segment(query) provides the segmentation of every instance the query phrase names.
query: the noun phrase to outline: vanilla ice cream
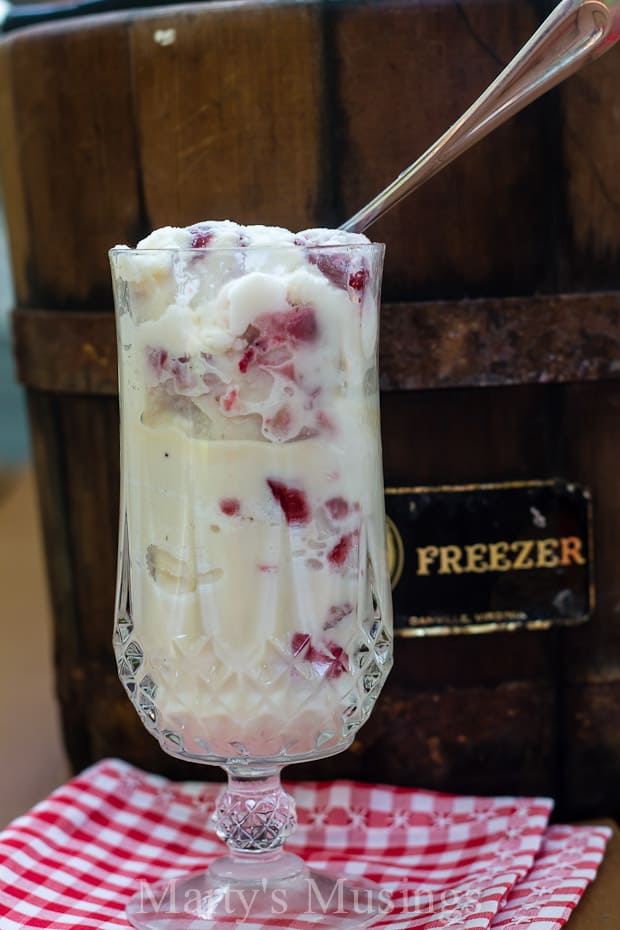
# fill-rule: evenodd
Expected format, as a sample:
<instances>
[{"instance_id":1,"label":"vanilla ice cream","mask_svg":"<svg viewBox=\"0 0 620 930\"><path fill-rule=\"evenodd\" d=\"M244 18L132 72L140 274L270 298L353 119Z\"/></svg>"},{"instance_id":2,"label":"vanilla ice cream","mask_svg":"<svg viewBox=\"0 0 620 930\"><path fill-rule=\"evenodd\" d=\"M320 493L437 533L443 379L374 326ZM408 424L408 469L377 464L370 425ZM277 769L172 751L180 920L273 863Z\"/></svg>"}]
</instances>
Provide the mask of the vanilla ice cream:
<instances>
[{"instance_id":1,"label":"vanilla ice cream","mask_svg":"<svg viewBox=\"0 0 620 930\"><path fill-rule=\"evenodd\" d=\"M362 236L328 229L299 232L220 221L154 231L133 250L120 246L111 252L118 326L122 437L121 550L115 644L121 677L144 721L172 754L209 761L251 758L289 760L343 749L369 714L391 663L391 612L385 547L377 372L378 293L383 250Z\"/></svg>"}]
</instances>

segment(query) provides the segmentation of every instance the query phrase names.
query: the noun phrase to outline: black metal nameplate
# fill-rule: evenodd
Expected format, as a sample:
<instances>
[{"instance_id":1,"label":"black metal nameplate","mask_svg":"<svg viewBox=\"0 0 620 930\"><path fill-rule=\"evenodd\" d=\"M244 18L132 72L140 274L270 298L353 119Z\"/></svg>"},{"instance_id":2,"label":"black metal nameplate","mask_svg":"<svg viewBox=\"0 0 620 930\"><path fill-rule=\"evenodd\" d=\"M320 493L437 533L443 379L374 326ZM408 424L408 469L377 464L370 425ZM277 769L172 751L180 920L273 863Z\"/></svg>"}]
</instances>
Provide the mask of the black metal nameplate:
<instances>
[{"instance_id":1,"label":"black metal nameplate","mask_svg":"<svg viewBox=\"0 0 620 930\"><path fill-rule=\"evenodd\" d=\"M563 481L530 481L514 483L440 487L386 489L388 552L393 592L395 629L401 635L437 635L453 633L471 633L522 628L544 628L557 624L574 624L587 620L594 606L592 575L591 508L589 493L584 488Z\"/></svg>"}]
</instances>

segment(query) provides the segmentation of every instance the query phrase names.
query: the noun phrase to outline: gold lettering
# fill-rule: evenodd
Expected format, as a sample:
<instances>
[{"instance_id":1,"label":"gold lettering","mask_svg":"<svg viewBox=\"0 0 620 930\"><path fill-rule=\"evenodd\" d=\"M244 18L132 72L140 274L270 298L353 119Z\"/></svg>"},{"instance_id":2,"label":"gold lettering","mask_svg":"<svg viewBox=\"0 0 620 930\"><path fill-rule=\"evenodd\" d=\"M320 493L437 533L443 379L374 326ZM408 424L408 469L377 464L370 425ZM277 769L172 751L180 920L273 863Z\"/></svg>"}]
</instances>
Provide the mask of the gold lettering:
<instances>
[{"instance_id":1,"label":"gold lettering","mask_svg":"<svg viewBox=\"0 0 620 930\"><path fill-rule=\"evenodd\" d=\"M516 552L518 556L513 563L513 569L520 569L524 570L534 568L535 564L530 555L534 546L534 540L516 540L510 544L511 551Z\"/></svg>"},{"instance_id":2,"label":"gold lettering","mask_svg":"<svg viewBox=\"0 0 620 930\"><path fill-rule=\"evenodd\" d=\"M507 542L502 541L489 544L489 571L509 571L512 567L510 560L506 558L509 546Z\"/></svg>"},{"instance_id":3,"label":"gold lettering","mask_svg":"<svg viewBox=\"0 0 620 930\"><path fill-rule=\"evenodd\" d=\"M449 573L460 574L464 571L460 563L460 559L462 555L462 550L459 546L453 545L449 545L440 547L440 563L439 574L451 574Z\"/></svg>"},{"instance_id":4,"label":"gold lettering","mask_svg":"<svg viewBox=\"0 0 620 930\"><path fill-rule=\"evenodd\" d=\"M428 576L430 573L430 567L431 565L439 555L439 549L435 546L417 547L418 561L418 569L417 574Z\"/></svg>"},{"instance_id":5,"label":"gold lettering","mask_svg":"<svg viewBox=\"0 0 620 930\"><path fill-rule=\"evenodd\" d=\"M487 545L480 543L465 546L465 550L467 554L466 572L482 573L486 572L490 566L484 560L487 549Z\"/></svg>"},{"instance_id":6,"label":"gold lettering","mask_svg":"<svg viewBox=\"0 0 620 930\"><path fill-rule=\"evenodd\" d=\"M553 568L559 565L586 564L582 540L575 536L559 538L551 538L532 540L498 541L490 544L482 543L467 544L463 547L456 545L417 547L418 563L417 575L428 576L436 569L439 575L473 573L480 574L491 571L527 570L537 568ZM510 552L516 554L513 561L510 556Z\"/></svg>"},{"instance_id":7,"label":"gold lettering","mask_svg":"<svg viewBox=\"0 0 620 930\"><path fill-rule=\"evenodd\" d=\"M558 548L559 543L557 539L553 538L548 538L537 541L537 567L550 568L556 567L559 563L559 557L553 550Z\"/></svg>"},{"instance_id":8,"label":"gold lettering","mask_svg":"<svg viewBox=\"0 0 620 930\"><path fill-rule=\"evenodd\" d=\"M564 537L560 540L561 546L560 564L567 565L572 561L580 565L586 564L586 560L582 553L582 541L577 537L572 536L568 537Z\"/></svg>"}]
</instances>

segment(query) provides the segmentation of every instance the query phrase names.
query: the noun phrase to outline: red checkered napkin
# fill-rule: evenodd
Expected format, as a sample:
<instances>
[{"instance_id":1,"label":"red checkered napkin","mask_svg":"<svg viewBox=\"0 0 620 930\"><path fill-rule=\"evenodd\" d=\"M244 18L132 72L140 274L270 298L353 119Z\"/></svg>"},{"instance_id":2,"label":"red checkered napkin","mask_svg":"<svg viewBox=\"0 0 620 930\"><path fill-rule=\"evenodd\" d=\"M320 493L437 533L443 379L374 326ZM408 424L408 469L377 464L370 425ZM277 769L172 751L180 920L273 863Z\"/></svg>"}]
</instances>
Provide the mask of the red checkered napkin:
<instances>
[{"instance_id":1,"label":"red checkered napkin","mask_svg":"<svg viewBox=\"0 0 620 930\"><path fill-rule=\"evenodd\" d=\"M299 827L286 846L302 855L314 867L372 879L382 887L383 914L375 926L390 930L446 928L473 930L519 925L538 930L555 930L563 925L601 860L608 832L603 828L551 827L540 848L552 803L544 799L454 797L430 792L347 782L289 784L298 806ZM7 930L28 927L74 930L127 930L124 905L142 880L172 879L188 871L202 868L223 850L207 823L222 785L189 783L178 784L144 773L118 760L106 760L69 782L0 834L0 929ZM308 927L317 920L314 914L296 923Z\"/></svg>"},{"instance_id":2,"label":"red checkered napkin","mask_svg":"<svg viewBox=\"0 0 620 930\"><path fill-rule=\"evenodd\" d=\"M515 884L507 901L490 924L493 929L503 927L529 927L536 930L555 930L564 924L579 901L588 884L594 879L611 832L607 827L574 827L554 824L546 830L540 850L529 873Z\"/></svg>"}]
</instances>

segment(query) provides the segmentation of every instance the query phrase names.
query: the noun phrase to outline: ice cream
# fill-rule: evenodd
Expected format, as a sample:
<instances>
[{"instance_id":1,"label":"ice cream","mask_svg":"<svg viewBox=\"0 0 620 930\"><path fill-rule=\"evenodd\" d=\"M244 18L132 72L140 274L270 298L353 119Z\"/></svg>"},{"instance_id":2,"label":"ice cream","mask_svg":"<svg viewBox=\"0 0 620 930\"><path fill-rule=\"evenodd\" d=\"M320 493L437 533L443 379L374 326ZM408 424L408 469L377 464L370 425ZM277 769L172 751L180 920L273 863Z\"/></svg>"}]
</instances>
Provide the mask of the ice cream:
<instances>
[{"instance_id":1,"label":"ice cream","mask_svg":"<svg viewBox=\"0 0 620 930\"><path fill-rule=\"evenodd\" d=\"M336 751L346 745L370 712L391 663L391 613L385 547L376 359L378 302L382 249L360 235L327 230L290 231L221 221L155 231L132 250L120 246L111 253L118 324L123 470L120 571L115 642L120 675L145 722L172 754L209 759L277 758L287 760Z\"/></svg>"}]
</instances>

